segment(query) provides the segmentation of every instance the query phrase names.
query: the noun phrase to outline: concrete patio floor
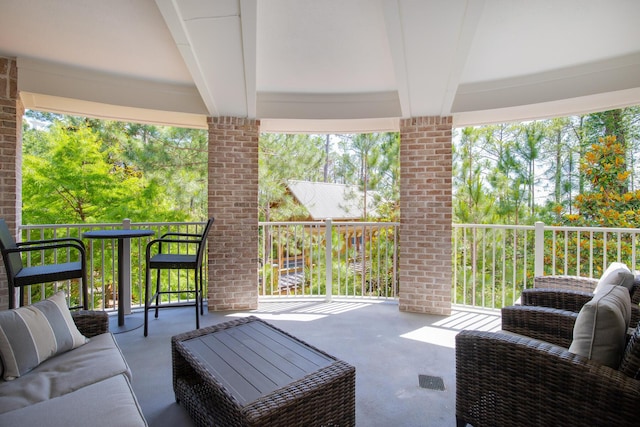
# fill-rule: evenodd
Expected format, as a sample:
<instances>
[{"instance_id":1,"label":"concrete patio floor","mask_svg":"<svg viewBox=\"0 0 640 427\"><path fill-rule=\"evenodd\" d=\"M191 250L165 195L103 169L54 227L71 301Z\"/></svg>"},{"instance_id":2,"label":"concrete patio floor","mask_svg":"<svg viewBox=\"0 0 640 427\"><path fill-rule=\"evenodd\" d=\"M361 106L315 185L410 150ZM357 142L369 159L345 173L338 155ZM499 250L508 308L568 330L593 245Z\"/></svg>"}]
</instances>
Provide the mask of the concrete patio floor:
<instances>
[{"instance_id":1,"label":"concrete patio floor","mask_svg":"<svg viewBox=\"0 0 640 427\"><path fill-rule=\"evenodd\" d=\"M201 327L227 321L239 316L255 315L303 340L356 367L356 421L358 426L455 426L455 360L454 337L462 329L498 330L500 326L500 315L498 310L487 311L455 306L449 317L399 312L397 303L362 300L339 300L328 303L320 300L288 300L261 300L258 310L243 312L226 312L206 313L201 319ZM149 426L156 427L193 426L185 410L175 403L172 384L170 341L171 336L196 328L193 308L172 308L161 310L158 320L151 317L148 338L143 338L143 328L115 335L133 374L133 386ZM420 375L442 378L445 390L420 387ZM142 313L133 313L134 318L140 318Z\"/></svg>"}]
</instances>

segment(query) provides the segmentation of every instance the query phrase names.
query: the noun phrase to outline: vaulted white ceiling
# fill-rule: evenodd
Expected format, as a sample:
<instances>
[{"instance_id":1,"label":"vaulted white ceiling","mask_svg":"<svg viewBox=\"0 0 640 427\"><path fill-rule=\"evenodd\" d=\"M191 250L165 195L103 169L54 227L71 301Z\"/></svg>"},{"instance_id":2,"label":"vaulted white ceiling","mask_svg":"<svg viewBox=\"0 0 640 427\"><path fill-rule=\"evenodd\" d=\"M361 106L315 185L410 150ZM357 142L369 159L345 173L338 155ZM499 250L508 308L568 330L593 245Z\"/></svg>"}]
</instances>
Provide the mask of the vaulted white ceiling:
<instances>
[{"instance_id":1,"label":"vaulted white ceiling","mask_svg":"<svg viewBox=\"0 0 640 427\"><path fill-rule=\"evenodd\" d=\"M397 130L400 117L452 115L456 126L559 116L640 104L640 2L636 0L205 0L0 0L0 55L18 58L20 96L27 108L107 118L205 128L207 115L258 118L264 131L293 132L345 132Z\"/></svg>"}]
</instances>

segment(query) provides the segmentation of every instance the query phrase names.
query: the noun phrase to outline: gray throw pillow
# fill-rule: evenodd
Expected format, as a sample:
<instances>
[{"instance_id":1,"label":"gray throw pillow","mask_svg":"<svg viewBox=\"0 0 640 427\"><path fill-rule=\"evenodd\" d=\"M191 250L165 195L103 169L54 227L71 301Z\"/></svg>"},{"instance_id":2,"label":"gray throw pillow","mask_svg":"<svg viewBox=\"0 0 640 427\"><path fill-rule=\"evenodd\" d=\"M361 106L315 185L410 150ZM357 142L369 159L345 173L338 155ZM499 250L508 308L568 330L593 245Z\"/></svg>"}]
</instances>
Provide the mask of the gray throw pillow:
<instances>
[{"instance_id":1,"label":"gray throw pillow","mask_svg":"<svg viewBox=\"0 0 640 427\"><path fill-rule=\"evenodd\" d=\"M602 289L608 285L622 285L626 284L625 278L625 274L627 273L631 274L631 283L626 287L630 289L633 282L633 275L628 267L624 263L616 262L612 262L603 273L599 280L594 292L596 294L600 293Z\"/></svg>"},{"instance_id":2,"label":"gray throw pillow","mask_svg":"<svg viewBox=\"0 0 640 427\"><path fill-rule=\"evenodd\" d=\"M625 287L629 292L632 288L634 283L635 277L632 272L619 272L618 275L619 282L618 285L621 286Z\"/></svg>"},{"instance_id":3,"label":"gray throw pillow","mask_svg":"<svg viewBox=\"0 0 640 427\"><path fill-rule=\"evenodd\" d=\"M599 362L607 366L617 369L624 351L626 342L626 333L629 323L631 308L631 303L628 290L622 286L612 285L604 285L600 292L595 295L593 299L583 306L575 322L573 333L573 339L569 351Z\"/></svg>"},{"instance_id":4,"label":"gray throw pillow","mask_svg":"<svg viewBox=\"0 0 640 427\"><path fill-rule=\"evenodd\" d=\"M46 300L27 306L0 312L0 355L4 369L3 376L5 380L12 380L28 372L46 360L55 355L83 345L88 341L78 330L72 318L66 303L64 292L59 292Z\"/></svg>"}]
</instances>

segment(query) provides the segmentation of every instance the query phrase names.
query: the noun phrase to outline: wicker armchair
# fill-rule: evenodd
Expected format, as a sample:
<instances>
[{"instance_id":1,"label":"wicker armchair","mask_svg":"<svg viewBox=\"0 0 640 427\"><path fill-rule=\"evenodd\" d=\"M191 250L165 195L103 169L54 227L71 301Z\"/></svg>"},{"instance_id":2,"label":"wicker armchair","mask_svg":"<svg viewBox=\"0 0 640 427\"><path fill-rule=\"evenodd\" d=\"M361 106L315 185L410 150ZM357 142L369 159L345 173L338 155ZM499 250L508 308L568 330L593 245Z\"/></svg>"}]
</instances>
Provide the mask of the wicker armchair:
<instances>
[{"instance_id":1,"label":"wicker armchair","mask_svg":"<svg viewBox=\"0 0 640 427\"><path fill-rule=\"evenodd\" d=\"M463 331L456 336L456 419L459 427L471 424L476 427L487 426L561 426L571 425L639 426L637 409L640 398L640 326L630 335L625 355L620 368L616 370L567 351L576 313L544 307L517 306L503 309L503 329L525 334L521 335L475 331Z\"/></svg>"},{"instance_id":2,"label":"wicker armchair","mask_svg":"<svg viewBox=\"0 0 640 427\"><path fill-rule=\"evenodd\" d=\"M548 307L576 312L579 312L583 305L593 298L593 293L599 279L576 276L556 275L550 276L536 276L534 279L534 288L522 290L521 304L527 306L537 306ZM634 327L640 323L640 280L635 280L630 291L632 306L632 312L630 326Z\"/></svg>"}]
</instances>

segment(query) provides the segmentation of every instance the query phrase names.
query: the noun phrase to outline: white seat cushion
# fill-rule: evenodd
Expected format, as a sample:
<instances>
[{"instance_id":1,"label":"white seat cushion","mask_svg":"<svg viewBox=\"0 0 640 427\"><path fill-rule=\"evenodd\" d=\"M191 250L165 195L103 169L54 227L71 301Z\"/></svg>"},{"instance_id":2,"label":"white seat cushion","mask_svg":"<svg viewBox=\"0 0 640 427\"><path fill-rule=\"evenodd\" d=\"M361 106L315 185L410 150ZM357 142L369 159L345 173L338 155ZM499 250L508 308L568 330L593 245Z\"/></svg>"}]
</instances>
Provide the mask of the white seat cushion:
<instances>
[{"instance_id":1,"label":"white seat cushion","mask_svg":"<svg viewBox=\"0 0 640 427\"><path fill-rule=\"evenodd\" d=\"M78 389L121 373L131 377L131 372L112 334L106 333L91 338L88 343L78 348L56 356L44 362L30 372L12 381L0 381L0 413L16 409L66 394Z\"/></svg>"},{"instance_id":2,"label":"white seat cushion","mask_svg":"<svg viewBox=\"0 0 640 427\"><path fill-rule=\"evenodd\" d=\"M0 425L13 426L23 425L30 426L71 427L76 426L125 426L129 427L148 426L127 377L123 373L82 388L73 392L0 415Z\"/></svg>"}]
</instances>

